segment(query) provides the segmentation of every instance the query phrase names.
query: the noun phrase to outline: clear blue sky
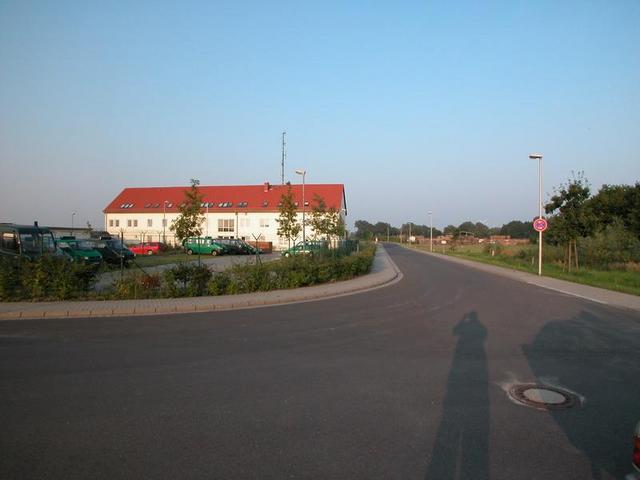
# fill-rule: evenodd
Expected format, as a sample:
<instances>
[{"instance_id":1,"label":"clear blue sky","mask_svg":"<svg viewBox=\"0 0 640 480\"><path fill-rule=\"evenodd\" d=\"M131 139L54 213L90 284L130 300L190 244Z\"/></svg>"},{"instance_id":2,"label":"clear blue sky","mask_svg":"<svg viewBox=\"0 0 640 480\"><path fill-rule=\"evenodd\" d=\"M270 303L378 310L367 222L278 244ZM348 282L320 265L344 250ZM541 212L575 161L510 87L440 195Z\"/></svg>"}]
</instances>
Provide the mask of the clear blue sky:
<instances>
[{"instance_id":1,"label":"clear blue sky","mask_svg":"<svg viewBox=\"0 0 640 480\"><path fill-rule=\"evenodd\" d=\"M279 181L281 131L288 131L287 178L294 181L293 169L307 168L307 182L345 183L351 224L356 219L427 223L427 210L433 210L436 226L470 220L499 225L512 219L529 219L536 213L537 170L527 153L541 151L545 156L545 190L547 194L574 171L583 170L595 189L604 183L631 183L640 180L640 4L637 0L460 2L118 2L0 1L0 220L69 225L72 211L77 211L76 222L102 226L102 208L125 186L182 185L195 176L204 184L246 184Z\"/></svg>"}]
</instances>

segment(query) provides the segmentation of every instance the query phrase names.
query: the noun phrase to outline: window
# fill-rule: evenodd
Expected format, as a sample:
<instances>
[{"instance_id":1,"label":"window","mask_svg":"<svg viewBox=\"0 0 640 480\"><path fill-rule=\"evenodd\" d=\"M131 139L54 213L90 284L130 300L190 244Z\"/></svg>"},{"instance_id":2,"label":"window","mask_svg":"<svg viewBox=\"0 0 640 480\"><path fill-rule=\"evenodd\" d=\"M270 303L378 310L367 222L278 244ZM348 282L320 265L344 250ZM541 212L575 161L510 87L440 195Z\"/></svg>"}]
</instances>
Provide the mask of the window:
<instances>
[{"instance_id":1,"label":"window","mask_svg":"<svg viewBox=\"0 0 640 480\"><path fill-rule=\"evenodd\" d=\"M147 227L152 227L153 225L153 220L151 219L147 219Z\"/></svg>"},{"instance_id":2,"label":"window","mask_svg":"<svg viewBox=\"0 0 640 480\"><path fill-rule=\"evenodd\" d=\"M138 227L138 220L136 219L134 220L133 221L133 225L134 227Z\"/></svg>"},{"instance_id":3,"label":"window","mask_svg":"<svg viewBox=\"0 0 640 480\"><path fill-rule=\"evenodd\" d=\"M218 222L218 231L221 232L233 232L235 229L235 220L233 219L219 219Z\"/></svg>"},{"instance_id":4,"label":"window","mask_svg":"<svg viewBox=\"0 0 640 480\"><path fill-rule=\"evenodd\" d=\"M239 220L239 227L243 227L246 228L250 227L250 218L246 217L240 217Z\"/></svg>"},{"instance_id":5,"label":"window","mask_svg":"<svg viewBox=\"0 0 640 480\"><path fill-rule=\"evenodd\" d=\"M16 251L18 250L16 241L15 236L13 232L2 232L2 238L1 245L3 249L12 251Z\"/></svg>"},{"instance_id":6,"label":"window","mask_svg":"<svg viewBox=\"0 0 640 480\"><path fill-rule=\"evenodd\" d=\"M262 218L261 220L260 218L260 227L263 228L269 228L269 219Z\"/></svg>"},{"instance_id":7,"label":"window","mask_svg":"<svg viewBox=\"0 0 640 480\"><path fill-rule=\"evenodd\" d=\"M115 226L118 227L120 226L120 224L119 220L115 220Z\"/></svg>"},{"instance_id":8,"label":"window","mask_svg":"<svg viewBox=\"0 0 640 480\"><path fill-rule=\"evenodd\" d=\"M129 219L127 221L127 226L130 227L132 226L132 221L133 220Z\"/></svg>"},{"instance_id":9,"label":"window","mask_svg":"<svg viewBox=\"0 0 640 480\"><path fill-rule=\"evenodd\" d=\"M109 221L109 226L112 227L114 226L114 221L115 220L111 219Z\"/></svg>"}]
</instances>

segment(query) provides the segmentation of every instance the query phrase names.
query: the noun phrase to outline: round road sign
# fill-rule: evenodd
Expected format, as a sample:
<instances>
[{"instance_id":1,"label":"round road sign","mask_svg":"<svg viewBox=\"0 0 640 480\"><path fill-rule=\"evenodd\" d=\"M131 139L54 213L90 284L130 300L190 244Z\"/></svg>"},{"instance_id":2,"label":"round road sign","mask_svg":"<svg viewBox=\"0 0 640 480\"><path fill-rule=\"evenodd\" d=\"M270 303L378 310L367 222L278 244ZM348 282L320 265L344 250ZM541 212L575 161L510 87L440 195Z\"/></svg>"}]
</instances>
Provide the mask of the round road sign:
<instances>
[{"instance_id":1,"label":"round road sign","mask_svg":"<svg viewBox=\"0 0 640 480\"><path fill-rule=\"evenodd\" d=\"M548 227L548 223L546 219L542 218L536 218L533 223L533 227L536 231L541 232L545 231Z\"/></svg>"}]
</instances>

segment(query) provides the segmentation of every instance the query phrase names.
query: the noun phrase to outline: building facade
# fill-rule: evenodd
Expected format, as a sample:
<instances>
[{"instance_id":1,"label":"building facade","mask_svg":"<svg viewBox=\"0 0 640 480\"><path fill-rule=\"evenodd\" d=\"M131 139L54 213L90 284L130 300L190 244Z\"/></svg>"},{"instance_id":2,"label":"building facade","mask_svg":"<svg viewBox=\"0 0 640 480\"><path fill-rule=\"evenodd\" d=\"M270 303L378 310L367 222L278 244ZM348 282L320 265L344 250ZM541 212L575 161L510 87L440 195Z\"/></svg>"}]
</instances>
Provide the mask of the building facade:
<instances>
[{"instance_id":1,"label":"building facade","mask_svg":"<svg viewBox=\"0 0 640 480\"><path fill-rule=\"evenodd\" d=\"M287 192L289 185L271 185L267 181L262 185L227 186L198 186L199 191L204 197L200 208L205 220L202 225L203 235L215 238L236 238L254 241L272 242L274 249L289 248L288 240L278 235L278 220L282 194ZM161 241L172 244L178 243L170 227L179 214L178 208L185 198L184 192L191 187L145 187L141 188L125 188L104 210L104 229L112 235L123 235L126 242ZM302 225L303 207L307 215L306 235L309 240L316 236L308 225L309 213L316 204L314 198L322 198L328 208L335 208L345 221L347 211L345 190L343 184L305 184L304 189L301 184L290 185L298 210L298 221ZM296 241L301 241L302 233Z\"/></svg>"}]
</instances>

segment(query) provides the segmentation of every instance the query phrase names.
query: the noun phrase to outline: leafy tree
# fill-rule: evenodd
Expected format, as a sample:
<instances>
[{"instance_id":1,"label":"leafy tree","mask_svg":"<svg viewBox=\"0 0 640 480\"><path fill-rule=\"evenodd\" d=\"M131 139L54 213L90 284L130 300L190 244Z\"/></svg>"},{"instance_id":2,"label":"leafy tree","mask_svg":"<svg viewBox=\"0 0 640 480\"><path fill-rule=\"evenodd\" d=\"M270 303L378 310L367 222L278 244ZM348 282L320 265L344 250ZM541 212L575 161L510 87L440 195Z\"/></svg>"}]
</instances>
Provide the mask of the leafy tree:
<instances>
[{"instance_id":1,"label":"leafy tree","mask_svg":"<svg viewBox=\"0 0 640 480\"><path fill-rule=\"evenodd\" d=\"M473 234L475 234L475 225L474 223L470 221L465 221L467 222L464 222L458 226L458 231L459 233L463 232L467 232Z\"/></svg>"},{"instance_id":2,"label":"leafy tree","mask_svg":"<svg viewBox=\"0 0 640 480\"><path fill-rule=\"evenodd\" d=\"M286 193L283 193L281 197L281 202L279 210L279 217L276 221L278 222L278 235L284 237L288 240L289 248L291 247L291 241L297 237L301 230L301 226L298 222L297 217L297 209L291 186L289 183Z\"/></svg>"},{"instance_id":3,"label":"leafy tree","mask_svg":"<svg viewBox=\"0 0 640 480\"><path fill-rule=\"evenodd\" d=\"M313 230L315 235L323 235L328 236L331 229L331 223L332 219L329 214L324 198L316 194L314 197L314 205L311 210L309 223Z\"/></svg>"},{"instance_id":4,"label":"leafy tree","mask_svg":"<svg viewBox=\"0 0 640 480\"><path fill-rule=\"evenodd\" d=\"M594 217L599 229L603 229L607 226L620 221L624 226L627 229L640 239L640 181L633 185L603 185L597 194L588 200L587 205Z\"/></svg>"},{"instance_id":5,"label":"leafy tree","mask_svg":"<svg viewBox=\"0 0 640 480\"><path fill-rule=\"evenodd\" d=\"M594 231L594 217L586 206L590 193L590 187L583 174L579 173L555 190L555 194L545 206L545 212L554 216L550 219L549 236L559 243L567 246L567 251L565 257L567 268L571 270L573 250L576 267L577 265L577 250L576 243L578 238L589 236Z\"/></svg>"},{"instance_id":6,"label":"leafy tree","mask_svg":"<svg viewBox=\"0 0 640 480\"><path fill-rule=\"evenodd\" d=\"M356 229L355 236L361 239L367 239L373 236L374 229L374 225L365 220L356 220L354 224Z\"/></svg>"},{"instance_id":7,"label":"leafy tree","mask_svg":"<svg viewBox=\"0 0 640 480\"><path fill-rule=\"evenodd\" d=\"M315 204L312 208L310 222L309 222L313 229L316 235L324 235L325 239L328 239L332 237L343 238L345 227L344 222L338 210L334 207L327 208L326 203L322 197L318 195L315 195L314 200Z\"/></svg>"},{"instance_id":8,"label":"leafy tree","mask_svg":"<svg viewBox=\"0 0 640 480\"><path fill-rule=\"evenodd\" d=\"M445 227L443 231L445 235L452 235L455 237L457 237L459 232L458 228L453 225L449 225Z\"/></svg>"},{"instance_id":9,"label":"leafy tree","mask_svg":"<svg viewBox=\"0 0 640 480\"><path fill-rule=\"evenodd\" d=\"M489 227L481 222L477 222L474 227L474 235L479 238L487 238L489 235Z\"/></svg>"},{"instance_id":10,"label":"leafy tree","mask_svg":"<svg viewBox=\"0 0 640 480\"><path fill-rule=\"evenodd\" d=\"M192 237L199 237L202 233L202 224L204 221L204 216L201 212L201 205L203 200L203 196L198 189L200 182L196 179L191 179L191 185L190 189L184 191L184 202L179 205L179 216L173 220L170 226L170 230L174 232L177 239L181 242L187 238Z\"/></svg>"},{"instance_id":11,"label":"leafy tree","mask_svg":"<svg viewBox=\"0 0 640 480\"><path fill-rule=\"evenodd\" d=\"M346 229L345 223L341 215L334 209L330 209L329 216L330 214L331 220L329 232L329 235L341 238L345 235Z\"/></svg>"},{"instance_id":12,"label":"leafy tree","mask_svg":"<svg viewBox=\"0 0 640 480\"><path fill-rule=\"evenodd\" d=\"M535 235L535 230L533 229L532 222L525 222L517 220L514 220L503 225L500 229L499 235L507 235L514 239L518 239L533 238Z\"/></svg>"}]
</instances>

